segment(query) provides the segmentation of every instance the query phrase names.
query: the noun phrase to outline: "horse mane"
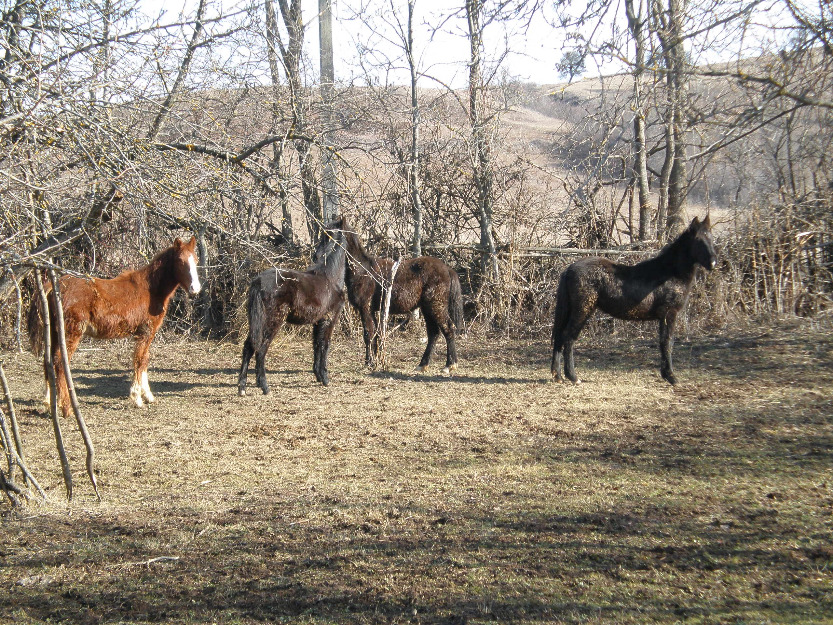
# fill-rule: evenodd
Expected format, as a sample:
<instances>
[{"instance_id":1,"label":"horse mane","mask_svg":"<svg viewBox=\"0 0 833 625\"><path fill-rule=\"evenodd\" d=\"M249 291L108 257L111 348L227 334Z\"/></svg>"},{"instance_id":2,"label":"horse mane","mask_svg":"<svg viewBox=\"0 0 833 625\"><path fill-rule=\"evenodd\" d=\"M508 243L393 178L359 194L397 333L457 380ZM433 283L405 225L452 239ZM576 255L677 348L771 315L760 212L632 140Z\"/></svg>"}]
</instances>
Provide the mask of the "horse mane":
<instances>
[{"instance_id":1,"label":"horse mane","mask_svg":"<svg viewBox=\"0 0 833 625\"><path fill-rule=\"evenodd\" d=\"M680 277L687 277L692 274L694 263L690 250L691 242L696 233L688 226L683 232L678 235L675 239L665 245L654 257L641 262L636 266L659 266L667 268L671 267L674 273Z\"/></svg>"},{"instance_id":2,"label":"horse mane","mask_svg":"<svg viewBox=\"0 0 833 625\"><path fill-rule=\"evenodd\" d=\"M379 282L382 278L382 271L380 265L380 259L366 251L362 243L361 238L355 230L348 226L345 219L342 219L342 230L349 253L348 259L355 268L355 273L360 276L365 275L369 275L375 282Z\"/></svg>"},{"instance_id":3,"label":"horse mane","mask_svg":"<svg viewBox=\"0 0 833 625\"><path fill-rule=\"evenodd\" d=\"M135 270L123 272L127 274L142 275L145 279L151 290L161 287L162 283L166 276L162 269L171 265L171 257L175 254L174 245L162 250L155 255L148 264Z\"/></svg>"},{"instance_id":4,"label":"horse mane","mask_svg":"<svg viewBox=\"0 0 833 625\"><path fill-rule=\"evenodd\" d=\"M344 242L345 237L342 229L333 225L341 222L336 222L328 226L322 236L327 238L325 247L320 253L317 249L315 254L322 259L307 270L310 272L325 276L329 279L335 279L336 284L342 287L344 283L344 269L346 253L346 246Z\"/></svg>"}]
</instances>

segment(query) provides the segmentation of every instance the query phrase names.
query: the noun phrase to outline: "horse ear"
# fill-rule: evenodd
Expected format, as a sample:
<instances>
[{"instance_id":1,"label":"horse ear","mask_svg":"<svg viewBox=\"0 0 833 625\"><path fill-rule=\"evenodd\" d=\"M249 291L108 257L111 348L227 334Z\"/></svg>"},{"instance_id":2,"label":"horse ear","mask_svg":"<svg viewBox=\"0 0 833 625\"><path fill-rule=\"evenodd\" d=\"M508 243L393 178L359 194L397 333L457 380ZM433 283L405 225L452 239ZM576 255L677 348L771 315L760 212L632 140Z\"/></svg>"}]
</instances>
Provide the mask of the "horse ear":
<instances>
[{"instance_id":1,"label":"horse ear","mask_svg":"<svg viewBox=\"0 0 833 625\"><path fill-rule=\"evenodd\" d=\"M703 221L701 225L703 229L710 230L711 226L710 219L710 214L707 213L707 214Z\"/></svg>"},{"instance_id":2,"label":"horse ear","mask_svg":"<svg viewBox=\"0 0 833 625\"><path fill-rule=\"evenodd\" d=\"M700 226L700 222L697 216L695 216L692 221L689 227L689 230L693 232L697 230Z\"/></svg>"},{"instance_id":3,"label":"horse ear","mask_svg":"<svg viewBox=\"0 0 833 625\"><path fill-rule=\"evenodd\" d=\"M183 244L182 240L178 237L174 240L174 244L173 244L177 249L181 248Z\"/></svg>"},{"instance_id":4,"label":"horse ear","mask_svg":"<svg viewBox=\"0 0 833 625\"><path fill-rule=\"evenodd\" d=\"M193 237L188 241L187 246L192 249L195 247L196 243L196 238L195 236L191 236Z\"/></svg>"}]
</instances>

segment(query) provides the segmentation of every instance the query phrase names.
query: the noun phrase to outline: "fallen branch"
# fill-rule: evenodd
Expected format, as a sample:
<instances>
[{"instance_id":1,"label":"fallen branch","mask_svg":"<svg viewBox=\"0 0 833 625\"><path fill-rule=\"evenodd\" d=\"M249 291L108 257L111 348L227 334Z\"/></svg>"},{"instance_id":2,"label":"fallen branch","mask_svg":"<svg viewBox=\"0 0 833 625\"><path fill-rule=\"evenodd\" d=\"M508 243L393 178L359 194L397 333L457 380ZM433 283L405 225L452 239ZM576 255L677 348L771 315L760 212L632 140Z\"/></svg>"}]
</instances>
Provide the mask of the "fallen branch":
<instances>
[{"instance_id":1,"label":"fallen branch","mask_svg":"<svg viewBox=\"0 0 833 625\"><path fill-rule=\"evenodd\" d=\"M149 566L152 564L163 561L176 561L180 560L180 556L159 556L143 561L131 562L116 564L111 566L118 567L141 566Z\"/></svg>"}]
</instances>

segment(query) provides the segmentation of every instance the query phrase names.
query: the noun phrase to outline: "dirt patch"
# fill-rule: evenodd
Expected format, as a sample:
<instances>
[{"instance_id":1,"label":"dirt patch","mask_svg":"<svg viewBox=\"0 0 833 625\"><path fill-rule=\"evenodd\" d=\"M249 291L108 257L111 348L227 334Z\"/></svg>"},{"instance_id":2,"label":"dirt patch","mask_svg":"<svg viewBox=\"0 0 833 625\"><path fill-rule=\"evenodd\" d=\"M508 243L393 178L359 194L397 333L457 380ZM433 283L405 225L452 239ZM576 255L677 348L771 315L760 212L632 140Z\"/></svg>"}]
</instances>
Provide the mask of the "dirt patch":
<instances>
[{"instance_id":1,"label":"dirt patch","mask_svg":"<svg viewBox=\"0 0 833 625\"><path fill-rule=\"evenodd\" d=\"M131 352L128 343L84 344L73 362L79 394L98 453L97 468L104 499L99 505L84 480L81 438L66 424L76 482L75 500L66 504L50 424L34 412L42 388L34 356L4 354L31 465L51 500L3 517L0 561L0 622L145 623L250 623L288 621L303 623L463 623L828 622L833 619L831 531L833 527L833 341L826 331L774 328L736 336L701 337L677 343L676 364L681 384L673 389L659 378L654 340L584 341L577 346L577 367L585 382L577 386L551 384L547 341L498 341L474 334L459 341L461 372L453 378L413 373L423 347L415 333L395 338L388 372L363 371L360 336L337 335L330 356L331 386L323 389L313 378L311 345L305 336L282 337L271 349L267 365L272 394L236 397L238 344L163 340L152 347L150 381L158 402L143 411L130 407L127 397ZM438 373L445 354L440 344L433 372Z\"/></svg>"}]
</instances>

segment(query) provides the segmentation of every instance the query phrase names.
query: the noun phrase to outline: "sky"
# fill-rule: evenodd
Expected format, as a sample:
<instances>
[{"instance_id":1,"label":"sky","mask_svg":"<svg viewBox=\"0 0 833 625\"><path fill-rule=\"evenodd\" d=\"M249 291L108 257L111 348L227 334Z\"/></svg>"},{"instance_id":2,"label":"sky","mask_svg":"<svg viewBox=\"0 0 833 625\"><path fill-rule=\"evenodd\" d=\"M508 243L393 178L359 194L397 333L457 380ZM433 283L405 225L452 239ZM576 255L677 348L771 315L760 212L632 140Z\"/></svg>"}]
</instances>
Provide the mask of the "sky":
<instances>
[{"instance_id":1,"label":"sky","mask_svg":"<svg viewBox=\"0 0 833 625\"><path fill-rule=\"evenodd\" d=\"M464 31L466 24L462 17L446 19L440 31L430 28L444 21L454 4L463 4L463 0L416 0L415 33L415 47L420 56L420 66L424 74L454 87L465 86L467 79L468 42ZM511 51L501 62L501 70L524 82L547 84L561 82L555 66L563 53L553 30L539 14L528 27L520 24L492 24L486 29L484 43L487 62L507 48ZM337 81L348 82L361 76L356 44L370 43L372 47L391 58L397 56L397 46L386 41L394 31L383 22L391 17L390 0L334 0L334 44ZM305 49L312 63L317 66L318 33L317 0L303 0L306 34ZM149 15L165 9L172 19L182 12L194 12L197 0L139 0L139 7ZM397 84L406 84L409 79L405 70L388 74L377 69L376 80L388 80ZM227 13L240 4L240 0L214 0ZM405 16L406 0L395 0ZM373 34L367 24L375 21L377 33ZM379 5L388 6L379 18L378 9Z\"/></svg>"}]
</instances>

